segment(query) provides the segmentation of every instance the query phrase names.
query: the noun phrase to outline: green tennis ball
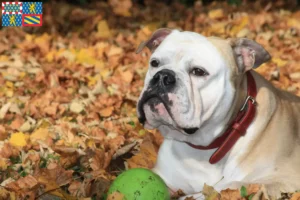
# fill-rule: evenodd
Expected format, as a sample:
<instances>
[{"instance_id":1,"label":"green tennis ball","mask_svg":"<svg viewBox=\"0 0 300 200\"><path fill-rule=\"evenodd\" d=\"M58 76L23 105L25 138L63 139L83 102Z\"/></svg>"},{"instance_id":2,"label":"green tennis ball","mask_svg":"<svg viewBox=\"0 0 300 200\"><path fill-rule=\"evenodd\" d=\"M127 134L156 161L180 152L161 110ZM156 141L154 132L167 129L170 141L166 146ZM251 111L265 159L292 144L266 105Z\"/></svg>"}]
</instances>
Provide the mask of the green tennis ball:
<instances>
[{"instance_id":1,"label":"green tennis ball","mask_svg":"<svg viewBox=\"0 0 300 200\"><path fill-rule=\"evenodd\" d=\"M108 195L114 192L118 192L124 195L123 200L170 200L170 195L167 187L163 180L156 174L150 170L141 168L135 168L123 172L114 180L108 191Z\"/></svg>"}]
</instances>

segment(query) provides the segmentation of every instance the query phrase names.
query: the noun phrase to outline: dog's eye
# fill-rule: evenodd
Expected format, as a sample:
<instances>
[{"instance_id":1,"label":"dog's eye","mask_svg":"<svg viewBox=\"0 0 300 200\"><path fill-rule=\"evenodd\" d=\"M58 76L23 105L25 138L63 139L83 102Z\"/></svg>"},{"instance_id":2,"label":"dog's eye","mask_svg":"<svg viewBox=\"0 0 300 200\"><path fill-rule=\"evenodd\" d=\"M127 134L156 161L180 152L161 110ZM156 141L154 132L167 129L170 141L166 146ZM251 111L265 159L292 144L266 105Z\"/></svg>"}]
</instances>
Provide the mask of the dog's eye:
<instances>
[{"instance_id":1,"label":"dog's eye","mask_svg":"<svg viewBox=\"0 0 300 200\"><path fill-rule=\"evenodd\" d=\"M203 69L199 68L198 68L193 68L191 72L193 75L198 76L205 76L209 74Z\"/></svg>"},{"instance_id":2,"label":"dog's eye","mask_svg":"<svg viewBox=\"0 0 300 200\"><path fill-rule=\"evenodd\" d=\"M153 67L158 67L159 65L159 61L157 59L153 59L152 61L151 59L150 65Z\"/></svg>"}]
</instances>

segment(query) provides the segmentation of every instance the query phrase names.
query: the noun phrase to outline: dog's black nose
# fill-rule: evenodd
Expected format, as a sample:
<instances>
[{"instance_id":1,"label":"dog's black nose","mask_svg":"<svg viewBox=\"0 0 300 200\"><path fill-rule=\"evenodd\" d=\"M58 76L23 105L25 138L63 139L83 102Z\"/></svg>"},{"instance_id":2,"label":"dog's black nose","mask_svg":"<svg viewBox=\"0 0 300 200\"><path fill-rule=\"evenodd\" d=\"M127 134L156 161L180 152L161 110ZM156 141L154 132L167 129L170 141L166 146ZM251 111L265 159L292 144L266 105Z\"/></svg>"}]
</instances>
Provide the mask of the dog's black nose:
<instances>
[{"instance_id":1,"label":"dog's black nose","mask_svg":"<svg viewBox=\"0 0 300 200\"><path fill-rule=\"evenodd\" d=\"M164 69L156 73L150 82L150 87L156 87L156 86L160 87L164 89L171 90L173 88L174 88L176 81L175 74L172 70Z\"/></svg>"}]
</instances>

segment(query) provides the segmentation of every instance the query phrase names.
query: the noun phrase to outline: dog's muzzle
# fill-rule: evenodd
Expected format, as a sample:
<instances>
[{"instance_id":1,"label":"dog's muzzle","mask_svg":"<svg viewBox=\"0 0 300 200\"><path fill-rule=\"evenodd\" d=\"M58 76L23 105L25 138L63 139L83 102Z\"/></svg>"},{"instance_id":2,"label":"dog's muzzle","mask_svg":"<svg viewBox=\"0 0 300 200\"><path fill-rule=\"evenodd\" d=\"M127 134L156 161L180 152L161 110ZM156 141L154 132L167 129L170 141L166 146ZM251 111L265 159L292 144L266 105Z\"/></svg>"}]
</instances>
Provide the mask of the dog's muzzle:
<instances>
[{"instance_id":1,"label":"dog's muzzle","mask_svg":"<svg viewBox=\"0 0 300 200\"><path fill-rule=\"evenodd\" d=\"M163 103L165 107L171 116L171 113L169 108L172 104L172 101L169 100L168 93L172 92L176 86L176 79L175 72L171 70L165 69L163 69L155 74L150 82L148 87L143 94L139 102L138 103L138 110L140 114L139 119L140 123L144 124L146 120L145 113L143 107L145 103L154 98L159 102Z\"/></svg>"},{"instance_id":2,"label":"dog's muzzle","mask_svg":"<svg viewBox=\"0 0 300 200\"><path fill-rule=\"evenodd\" d=\"M146 120L145 112L144 111L143 107L145 103L150 102L150 108L152 107L153 111L155 110L154 107L155 104L162 103L168 112L171 118L173 119L172 113L170 109L170 108L173 104L173 103L169 98L168 94L173 93L176 87L176 78L175 74L172 70L164 69L155 74L150 82L148 87L143 94L139 102L138 103L138 111L140 115L139 118L140 123L144 124ZM193 134L200 128L194 127L184 128L182 127L178 127L188 134Z\"/></svg>"}]
</instances>

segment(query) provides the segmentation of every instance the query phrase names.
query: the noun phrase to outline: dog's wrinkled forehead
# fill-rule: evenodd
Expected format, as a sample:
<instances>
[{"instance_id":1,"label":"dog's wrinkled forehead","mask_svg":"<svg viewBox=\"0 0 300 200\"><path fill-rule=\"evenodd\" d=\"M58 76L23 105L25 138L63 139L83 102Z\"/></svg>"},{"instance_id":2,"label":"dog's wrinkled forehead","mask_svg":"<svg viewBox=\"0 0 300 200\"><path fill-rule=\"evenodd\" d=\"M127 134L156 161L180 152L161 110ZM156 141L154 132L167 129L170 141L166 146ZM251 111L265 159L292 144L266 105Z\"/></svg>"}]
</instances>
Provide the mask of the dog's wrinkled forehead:
<instances>
[{"instance_id":1,"label":"dog's wrinkled forehead","mask_svg":"<svg viewBox=\"0 0 300 200\"><path fill-rule=\"evenodd\" d=\"M151 58L156 58L160 60L162 64L171 63L177 63L176 66L182 66L180 67L191 65L198 66L202 65L206 65L201 67L210 67L212 71L219 70L216 68L223 66L225 63L221 54L215 46L209 39L202 35L197 33L185 31L186 32L180 32L174 29L162 42L153 52ZM180 62L186 63L184 65L180 65Z\"/></svg>"},{"instance_id":2,"label":"dog's wrinkled forehead","mask_svg":"<svg viewBox=\"0 0 300 200\"><path fill-rule=\"evenodd\" d=\"M154 52L160 52L164 50L175 51L182 50L185 48L189 47L189 48L198 46L197 47L199 48L202 44L202 46L208 46L212 45L207 39L207 38L200 34L192 32L188 32L188 31L181 32L177 30L173 30L163 41Z\"/></svg>"}]
</instances>

